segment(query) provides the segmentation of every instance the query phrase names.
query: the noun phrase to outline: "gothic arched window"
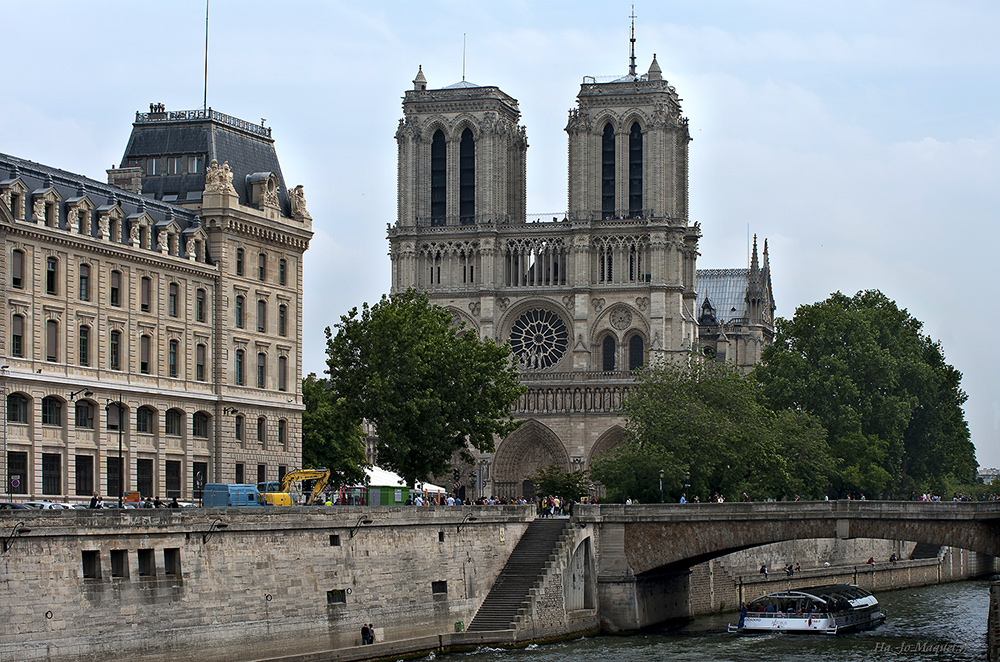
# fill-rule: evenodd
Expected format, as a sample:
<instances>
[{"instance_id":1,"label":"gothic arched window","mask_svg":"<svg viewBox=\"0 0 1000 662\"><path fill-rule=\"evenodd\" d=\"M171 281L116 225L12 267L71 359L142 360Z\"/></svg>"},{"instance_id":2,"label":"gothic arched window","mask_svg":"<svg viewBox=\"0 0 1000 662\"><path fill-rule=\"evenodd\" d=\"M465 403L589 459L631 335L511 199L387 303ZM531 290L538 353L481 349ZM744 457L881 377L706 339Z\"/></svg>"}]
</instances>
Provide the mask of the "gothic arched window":
<instances>
[{"instance_id":1,"label":"gothic arched window","mask_svg":"<svg viewBox=\"0 0 1000 662\"><path fill-rule=\"evenodd\" d=\"M462 133L460 145L460 180L459 184L460 200L460 221L462 225L472 224L475 220L475 144L472 132L467 128Z\"/></svg>"},{"instance_id":2,"label":"gothic arched window","mask_svg":"<svg viewBox=\"0 0 1000 662\"><path fill-rule=\"evenodd\" d=\"M602 173L601 178L602 184L601 188L602 194L602 215L606 218L613 217L615 212L615 134L613 124L607 123L604 129L602 139Z\"/></svg>"},{"instance_id":3,"label":"gothic arched window","mask_svg":"<svg viewBox=\"0 0 1000 662\"><path fill-rule=\"evenodd\" d=\"M615 365L616 343L614 337L610 336L605 337L602 344L602 371L615 371Z\"/></svg>"},{"instance_id":4,"label":"gothic arched window","mask_svg":"<svg viewBox=\"0 0 1000 662\"><path fill-rule=\"evenodd\" d=\"M444 225L446 216L446 143L444 133L438 129L433 136L431 146L431 189L430 212L432 225Z\"/></svg>"},{"instance_id":5,"label":"gothic arched window","mask_svg":"<svg viewBox=\"0 0 1000 662\"><path fill-rule=\"evenodd\" d=\"M629 215L635 217L641 215L643 204L643 137L639 122L634 122L631 127L629 137Z\"/></svg>"},{"instance_id":6,"label":"gothic arched window","mask_svg":"<svg viewBox=\"0 0 1000 662\"><path fill-rule=\"evenodd\" d=\"M637 334L630 338L629 343L629 353L628 362L630 371L641 367L644 363L644 345L642 337Z\"/></svg>"}]
</instances>

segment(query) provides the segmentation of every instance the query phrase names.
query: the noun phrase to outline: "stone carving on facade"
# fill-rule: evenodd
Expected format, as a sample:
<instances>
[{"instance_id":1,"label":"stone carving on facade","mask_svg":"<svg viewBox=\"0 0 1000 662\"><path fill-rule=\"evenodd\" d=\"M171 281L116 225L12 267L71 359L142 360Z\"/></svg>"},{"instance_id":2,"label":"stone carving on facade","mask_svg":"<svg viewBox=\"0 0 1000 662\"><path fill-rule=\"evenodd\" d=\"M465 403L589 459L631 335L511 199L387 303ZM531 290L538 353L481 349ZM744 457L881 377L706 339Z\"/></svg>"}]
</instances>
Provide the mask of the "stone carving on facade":
<instances>
[{"instance_id":1,"label":"stone carving on facade","mask_svg":"<svg viewBox=\"0 0 1000 662\"><path fill-rule=\"evenodd\" d=\"M306 200L304 194L304 186L300 184L289 191L289 197L292 217L301 220L311 220L311 216L307 210L306 205Z\"/></svg>"},{"instance_id":2,"label":"stone carving on facade","mask_svg":"<svg viewBox=\"0 0 1000 662\"><path fill-rule=\"evenodd\" d=\"M592 123L589 113L580 111L580 109L570 109L568 122L565 130L569 133L573 134L580 133L586 133L592 131Z\"/></svg>"},{"instance_id":3,"label":"stone carving on facade","mask_svg":"<svg viewBox=\"0 0 1000 662\"><path fill-rule=\"evenodd\" d=\"M562 297L562 301L564 305L567 309L571 308L574 299L573 295L566 295Z\"/></svg>"},{"instance_id":4,"label":"stone carving on facade","mask_svg":"<svg viewBox=\"0 0 1000 662\"><path fill-rule=\"evenodd\" d=\"M140 229L138 223L131 223L129 227L129 237L130 241L133 246L138 246L140 237Z\"/></svg>"},{"instance_id":5,"label":"stone carving on facade","mask_svg":"<svg viewBox=\"0 0 1000 662\"><path fill-rule=\"evenodd\" d=\"M507 297L502 297L497 299L497 304L498 308L502 311L506 310L510 303L510 299Z\"/></svg>"},{"instance_id":6,"label":"stone carving on facade","mask_svg":"<svg viewBox=\"0 0 1000 662\"><path fill-rule=\"evenodd\" d=\"M605 298L592 298L592 304L596 312L600 312L603 308L605 304Z\"/></svg>"},{"instance_id":7,"label":"stone carving on facade","mask_svg":"<svg viewBox=\"0 0 1000 662\"><path fill-rule=\"evenodd\" d=\"M234 177L227 160L220 167L216 159L212 159L211 163L206 171L205 180L205 193L230 193L236 196L236 191L232 183Z\"/></svg>"},{"instance_id":8,"label":"stone carving on facade","mask_svg":"<svg viewBox=\"0 0 1000 662\"><path fill-rule=\"evenodd\" d=\"M398 142L407 139L412 139L420 135L420 125L419 121L411 117L400 118L398 128L395 137Z\"/></svg>"},{"instance_id":9,"label":"stone carving on facade","mask_svg":"<svg viewBox=\"0 0 1000 662\"><path fill-rule=\"evenodd\" d=\"M477 317L480 315L481 305L479 302L471 302L467 305L472 315Z\"/></svg>"},{"instance_id":10,"label":"stone carving on facade","mask_svg":"<svg viewBox=\"0 0 1000 662\"><path fill-rule=\"evenodd\" d=\"M645 311L649 304L649 297L636 297L636 304L640 311Z\"/></svg>"},{"instance_id":11,"label":"stone carving on facade","mask_svg":"<svg viewBox=\"0 0 1000 662\"><path fill-rule=\"evenodd\" d=\"M99 232L102 240L107 240L109 235L109 220L107 214L100 214L98 220Z\"/></svg>"},{"instance_id":12,"label":"stone carving on facade","mask_svg":"<svg viewBox=\"0 0 1000 662\"><path fill-rule=\"evenodd\" d=\"M632 314L625 306L620 306L612 310L609 316L611 325L614 328L621 331L629 328L632 322Z\"/></svg>"}]
</instances>

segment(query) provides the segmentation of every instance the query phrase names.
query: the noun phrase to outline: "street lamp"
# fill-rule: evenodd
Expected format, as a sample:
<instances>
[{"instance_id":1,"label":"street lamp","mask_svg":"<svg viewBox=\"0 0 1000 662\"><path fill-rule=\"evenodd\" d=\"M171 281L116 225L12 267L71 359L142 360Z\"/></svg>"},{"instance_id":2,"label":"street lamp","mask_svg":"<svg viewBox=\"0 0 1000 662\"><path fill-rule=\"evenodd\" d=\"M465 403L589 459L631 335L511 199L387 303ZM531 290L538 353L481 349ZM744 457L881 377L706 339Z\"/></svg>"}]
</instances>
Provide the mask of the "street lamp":
<instances>
[{"instance_id":1,"label":"street lamp","mask_svg":"<svg viewBox=\"0 0 1000 662\"><path fill-rule=\"evenodd\" d=\"M7 378L9 374L9 365L5 364L0 367L0 378L2 378L3 410L2 426L3 426L3 454L2 461L3 467L4 493L10 493L10 479L8 473L6 441L6 424L8 416L7 385Z\"/></svg>"},{"instance_id":2,"label":"street lamp","mask_svg":"<svg viewBox=\"0 0 1000 662\"><path fill-rule=\"evenodd\" d=\"M106 411L108 411L113 404L117 408L118 416L118 474L119 490L118 507L123 508L124 490L124 472L122 445L122 432L123 424L122 415L123 405L119 397L118 402L107 398Z\"/></svg>"},{"instance_id":3,"label":"street lamp","mask_svg":"<svg viewBox=\"0 0 1000 662\"><path fill-rule=\"evenodd\" d=\"M659 469L659 482L660 502L662 503L664 502L663 495L663 487L664 469Z\"/></svg>"}]
</instances>

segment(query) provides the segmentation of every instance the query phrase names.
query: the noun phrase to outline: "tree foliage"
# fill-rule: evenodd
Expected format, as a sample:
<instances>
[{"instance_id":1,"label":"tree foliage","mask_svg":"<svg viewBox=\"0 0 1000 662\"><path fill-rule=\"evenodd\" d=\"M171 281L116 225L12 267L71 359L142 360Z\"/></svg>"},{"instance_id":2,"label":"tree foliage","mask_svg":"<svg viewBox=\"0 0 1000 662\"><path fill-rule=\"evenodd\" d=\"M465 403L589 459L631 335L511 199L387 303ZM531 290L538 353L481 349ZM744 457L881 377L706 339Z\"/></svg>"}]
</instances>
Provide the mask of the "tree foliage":
<instances>
[{"instance_id":1,"label":"tree foliage","mask_svg":"<svg viewBox=\"0 0 1000 662\"><path fill-rule=\"evenodd\" d=\"M582 497L588 495L590 482L587 470L581 470L568 473L558 466L552 465L540 470L532 479L536 487L536 491L539 496L557 496L564 500L569 499L580 501Z\"/></svg>"},{"instance_id":2,"label":"tree foliage","mask_svg":"<svg viewBox=\"0 0 1000 662\"><path fill-rule=\"evenodd\" d=\"M961 373L945 362L941 345L921 333L922 324L879 291L865 291L849 297L838 292L823 302L799 307L791 320L778 319L775 343L766 349L754 376L761 382L766 401L774 408L805 410L818 418L827 431L832 454L842 463L835 479L837 494L908 495L911 490L941 490L955 484L972 484L977 467L975 453L961 406L967 397L960 387Z\"/></svg>"},{"instance_id":3,"label":"tree foliage","mask_svg":"<svg viewBox=\"0 0 1000 662\"><path fill-rule=\"evenodd\" d=\"M644 502L659 500L659 474L662 468L664 500L676 501L682 493L706 499L718 492L728 499L740 498L744 491L754 500L802 494L821 497L829 481L824 466L827 459L823 429L807 414L796 412L773 413L761 401L757 383L742 376L731 364L710 362L694 355L682 363L661 363L645 367L638 373L637 384L622 403L621 411L626 417L628 443L594 462L591 474L605 485L609 497L616 501L631 497Z\"/></svg>"},{"instance_id":4,"label":"tree foliage","mask_svg":"<svg viewBox=\"0 0 1000 662\"><path fill-rule=\"evenodd\" d=\"M311 376L303 380L303 399L305 407L302 418L302 446L303 468L328 468L331 472L330 483L335 486L360 484L364 478L367 462L364 449L365 436L359 422L348 417L348 409L343 399L336 399L326 380Z\"/></svg>"},{"instance_id":5,"label":"tree foliage","mask_svg":"<svg viewBox=\"0 0 1000 662\"><path fill-rule=\"evenodd\" d=\"M480 340L474 332L455 328L450 313L411 289L359 311L355 308L341 318L335 337L327 327L328 372L335 397L343 400L350 421L369 420L376 428L378 465L395 471L412 486L415 481L446 473L455 451L464 451L467 445L485 452L493 451L495 435L504 437L517 427L510 410L522 391L508 345L498 345L490 339Z\"/></svg>"}]
</instances>

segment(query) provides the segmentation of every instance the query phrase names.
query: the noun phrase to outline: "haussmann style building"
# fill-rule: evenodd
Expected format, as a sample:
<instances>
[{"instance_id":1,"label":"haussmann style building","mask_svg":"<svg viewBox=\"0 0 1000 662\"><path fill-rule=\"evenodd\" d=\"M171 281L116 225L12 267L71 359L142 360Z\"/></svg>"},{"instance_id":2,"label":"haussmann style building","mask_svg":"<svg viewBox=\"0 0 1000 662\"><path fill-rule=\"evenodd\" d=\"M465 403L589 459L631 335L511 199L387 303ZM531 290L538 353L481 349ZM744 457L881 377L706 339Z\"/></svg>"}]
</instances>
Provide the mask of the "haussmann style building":
<instances>
[{"instance_id":1,"label":"haussmann style building","mask_svg":"<svg viewBox=\"0 0 1000 662\"><path fill-rule=\"evenodd\" d=\"M586 76L568 120L568 211L555 217L526 215L526 134L516 100L498 88L463 81L443 88L431 88L421 67L403 101L403 116L398 125L398 207L396 223L389 228L393 293L416 287L482 336L510 344L519 361L522 382L528 389L515 408L524 425L499 443L494 454L479 455L476 467L463 466L460 494L533 497L532 475L551 464L568 471L588 469L593 458L623 442L623 419L614 411L633 380L631 371L649 361L697 350L748 371L773 337L773 303L767 247L760 264L755 240L750 268L698 271L696 265L701 227L688 219L688 149L691 139L677 91L664 79L654 54L648 73L637 75L634 55L627 75L602 79Z\"/></svg>"},{"instance_id":2,"label":"haussmann style building","mask_svg":"<svg viewBox=\"0 0 1000 662\"><path fill-rule=\"evenodd\" d=\"M0 239L5 247L0 291L7 308L2 320L3 451L0 457L6 492L53 500L79 499L98 492L113 500L123 491L164 498L196 499L204 483L272 481L301 462L302 259L312 234L302 187L289 190L283 180L270 129L211 110L169 111L157 103L137 116L120 166L107 171L107 183L0 153Z\"/></svg>"}]
</instances>

